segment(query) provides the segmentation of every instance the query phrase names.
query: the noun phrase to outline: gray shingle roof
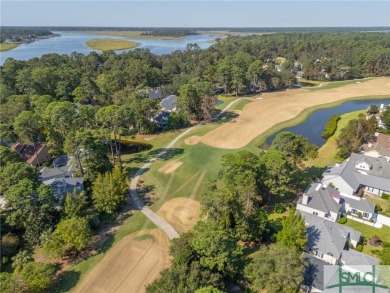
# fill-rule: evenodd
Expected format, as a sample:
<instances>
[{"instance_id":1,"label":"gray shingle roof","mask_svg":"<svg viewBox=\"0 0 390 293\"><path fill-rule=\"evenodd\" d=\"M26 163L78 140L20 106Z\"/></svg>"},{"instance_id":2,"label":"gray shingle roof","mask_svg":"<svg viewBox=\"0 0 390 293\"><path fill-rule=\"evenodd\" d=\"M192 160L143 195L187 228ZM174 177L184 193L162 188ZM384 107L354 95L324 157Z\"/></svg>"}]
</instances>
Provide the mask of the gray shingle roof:
<instances>
[{"instance_id":1,"label":"gray shingle roof","mask_svg":"<svg viewBox=\"0 0 390 293\"><path fill-rule=\"evenodd\" d=\"M358 210L370 213L374 213L375 209L375 204L367 200L360 198L354 199L347 197L342 196L342 199L352 207L358 209Z\"/></svg>"},{"instance_id":2,"label":"gray shingle roof","mask_svg":"<svg viewBox=\"0 0 390 293\"><path fill-rule=\"evenodd\" d=\"M177 105L177 101L178 97L175 95L171 95L163 99L160 103L161 108L167 111L171 111L175 109Z\"/></svg>"},{"instance_id":3,"label":"gray shingle roof","mask_svg":"<svg viewBox=\"0 0 390 293\"><path fill-rule=\"evenodd\" d=\"M42 182L43 184L51 186L52 189L54 194L58 199L62 200L66 193L70 193L74 191L76 189L81 189L84 180L81 176L80 178L56 178L48 180Z\"/></svg>"},{"instance_id":4,"label":"gray shingle roof","mask_svg":"<svg viewBox=\"0 0 390 293\"><path fill-rule=\"evenodd\" d=\"M386 158L376 158L365 156L361 154L352 153L349 159L345 162L337 166L330 168L325 171L324 175L331 175L340 176L356 191L360 185L374 187L383 190L390 191L390 162L387 162ZM361 162L363 160L373 167L368 171L367 170L367 175L363 174L356 169L355 166L357 162Z\"/></svg>"},{"instance_id":5,"label":"gray shingle roof","mask_svg":"<svg viewBox=\"0 0 390 293\"><path fill-rule=\"evenodd\" d=\"M314 183L310 187L305 193L309 196L309 200L307 206L312 208L318 210L328 213L329 211L337 213L341 210L342 204L336 202L332 195L338 191L334 188L330 187L321 187L319 183ZM298 202L300 203L303 201L301 200Z\"/></svg>"},{"instance_id":6,"label":"gray shingle roof","mask_svg":"<svg viewBox=\"0 0 390 293\"><path fill-rule=\"evenodd\" d=\"M310 287L313 287L320 290L324 290L324 265L329 265L329 264L322 260L309 254L305 253L303 253L302 257L307 261L308 265L306 266L303 284Z\"/></svg>"},{"instance_id":7,"label":"gray shingle roof","mask_svg":"<svg viewBox=\"0 0 390 293\"><path fill-rule=\"evenodd\" d=\"M153 89L149 90L148 94L149 98L154 100L161 99L162 95L161 97L161 93L159 89Z\"/></svg>"},{"instance_id":8,"label":"gray shingle roof","mask_svg":"<svg viewBox=\"0 0 390 293\"><path fill-rule=\"evenodd\" d=\"M346 265L378 265L380 261L378 259L365 254L352 249L350 249L342 252L342 261L344 261Z\"/></svg>"}]
</instances>

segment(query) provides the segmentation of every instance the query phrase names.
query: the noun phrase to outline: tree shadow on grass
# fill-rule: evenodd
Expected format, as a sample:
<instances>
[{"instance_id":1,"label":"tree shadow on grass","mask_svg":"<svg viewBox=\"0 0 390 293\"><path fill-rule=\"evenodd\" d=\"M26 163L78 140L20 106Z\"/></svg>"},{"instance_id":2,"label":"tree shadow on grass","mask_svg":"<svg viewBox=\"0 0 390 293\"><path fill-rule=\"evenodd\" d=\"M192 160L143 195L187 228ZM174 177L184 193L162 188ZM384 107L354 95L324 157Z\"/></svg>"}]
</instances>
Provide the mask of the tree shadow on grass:
<instances>
[{"instance_id":1,"label":"tree shadow on grass","mask_svg":"<svg viewBox=\"0 0 390 293\"><path fill-rule=\"evenodd\" d=\"M235 118L236 118L240 115L239 114L227 111L228 112L226 112L219 116L214 120L212 121L216 124L221 124L229 122Z\"/></svg>"},{"instance_id":2,"label":"tree shadow on grass","mask_svg":"<svg viewBox=\"0 0 390 293\"><path fill-rule=\"evenodd\" d=\"M80 278L81 273L74 270L70 270L68 271L64 271L60 276L57 284L55 288L50 292L61 293L68 292L75 287L75 286L78 282Z\"/></svg>"},{"instance_id":3,"label":"tree shadow on grass","mask_svg":"<svg viewBox=\"0 0 390 293\"><path fill-rule=\"evenodd\" d=\"M158 156L158 159L161 160L166 161L171 159L183 153L185 149L177 148L172 148L165 150L162 148L160 148L155 150L143 153L138 154L135 158L128 160L129 162L142 163L146 163L148 162L155 157ZM162 153L161 154L161 155L158 154Z\"/></svg>"},{"instance_id":4,"label":"tree shadow on grass","mask_svg":"<svg viewBox=\"0 0 390 293\"><path fill-rule=\"evenodd\" d=\"M301 176L301 187L304 189L309 185L322 177L323 172L327 169L323 167L319 167L311 166L313 167L309 167L303 170Z\"/></svg>"}]
</instances>

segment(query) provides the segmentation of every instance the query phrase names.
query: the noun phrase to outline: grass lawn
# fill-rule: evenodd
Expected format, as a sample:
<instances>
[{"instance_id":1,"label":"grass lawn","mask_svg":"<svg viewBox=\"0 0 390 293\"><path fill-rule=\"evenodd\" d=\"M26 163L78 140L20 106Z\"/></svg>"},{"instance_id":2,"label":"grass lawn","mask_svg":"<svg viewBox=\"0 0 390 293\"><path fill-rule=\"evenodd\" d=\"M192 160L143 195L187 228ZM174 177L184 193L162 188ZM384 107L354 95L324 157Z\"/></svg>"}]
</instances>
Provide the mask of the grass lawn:
<instances>
[{"instance_id":1,"label":"grass lawn","mask_svg":"<svg viewBox=\"0 0 390 293\"><path fill-rule=\"evenodd\" d=\"M354 83L358 82L362 83L370 80L373 78L366 78L362 79L359 79L342 81L326 82L320 82L321 85L317 87L307 87L308 90L313 91L325 89L329 89L341 87L345 85L353 84ZM310 80L309 82L311 82Z\"/></svg>"},{"instance_id":2,"label":"grass lawn","mask_svg":"<svg viewBox=\"0 0 390 293\"><path fill-rule=\"evenodd\" d=\"M238 110L242 111L245 106L246 105L254 101L250 99L243 99L239 101L232 106L231 110Z\"/></svg>"},{"instance_id":3,"label":"grass lawn","mask_svg":"<svg viewBox=\"0 0 390 293\"><path fill-rule=\"evenodd\" d=\"M0 43L0 52L5 51L11 50L19 46L21 44L19 43Z\"/></svg>"},{"instance_id":4,"label":"grass lawn","mask_svg":"<svg viewBox=\"0 0 390 293\"><path fill-rule=\"evenodd\" d=\"M123 238L128 235L137 231L156 228L156 226L151 222L139 211L135 211L133 216L125 220L116 233L105 241L100 248L100 252L97 254L71 267L63 272L55 286L50 292L67 292L74 288L77 283L90 271L102 260L107 253L109 253L109 249Z\"/></svg>"},{"instance_id":5,"label":"grass lawn","mask_svg":"<svg viewBox=\"0 0 390 293\"><path fill-rule=\"evenodd\" d=\"M131 49L137 47L138 45L137 43L133 41L117 39L109 38L104 38L100 39L90 40L86 42L86 45L91 48L103 51L112 50L118 50Z\"/></svg>"},{"instance_id":6,"label":"grass lawn","mask_svg":"<svg viewBox=\"0 0 390 293\"><path fill-rule=\"evenodd\" d=\"M360 111L357 111L348 113L341 115L341 119L337 123L337 127L336 131L333 136L330 137L326 142L319 150L319 155L317 159L307 161L305 165L309 167L314 166L321 167L325 167L333 165L337 162L341 162L344 160L337 157L337 146L336 142L340 134L342 129L347 125L349 121L353 119L357 119L359 114L365 113L365 109Z\"/></svg>"},{"instance_id":7,"label":"grass lawn","mask_svg":"<svg viewBox=\"0 0 390 293\"><path fill-rule=\"evenodd\" d=\"M78 33L82 33L99 35L110 36L116 36L132 38L145 39L149 39L168 40L173 40L182 39L185 37L178 37L158 36L142 35L140 34L144 31L78 31Z\"/></svg>"},{"instance_id":8,"label":"grass lawn","mask_svg":"<svg viewBox=\"0 0 390 293\"><path fill-rule=\"evenodd\" d=\"M366 196L365 194L364 198L373 203L380 206L384 212L385 211L390 208L390 201L388 200L383 199L378 197L370 196Z\"/></svg>"},{"instance_id":9,"label":"grass lawn","mask_svg":"<svg viewBox=\"0 0 390 293\"><path fill-rule=\"evenodd\" d=\"M384 226L381 228L377 228L349 219L348 220L346 224L347 225L362 233L362 236L368 239L372 238L372 236L376 235L380 238L379 239L383 241L390 242L390 227L386 226Z\"/></svg>"},{"instance_id":10,"label":"grass lawn","mask_svg":"<svg viewBox=\"0 0 390 293\"><path fill-rule=\"evenodd\" d=\"M237 99L235 96L229 96L221 95L217 97L218 100L224 102L220 104L215 107L217 110L221 110L225 108L228 104Z\"/></svg>"}]
</instances>

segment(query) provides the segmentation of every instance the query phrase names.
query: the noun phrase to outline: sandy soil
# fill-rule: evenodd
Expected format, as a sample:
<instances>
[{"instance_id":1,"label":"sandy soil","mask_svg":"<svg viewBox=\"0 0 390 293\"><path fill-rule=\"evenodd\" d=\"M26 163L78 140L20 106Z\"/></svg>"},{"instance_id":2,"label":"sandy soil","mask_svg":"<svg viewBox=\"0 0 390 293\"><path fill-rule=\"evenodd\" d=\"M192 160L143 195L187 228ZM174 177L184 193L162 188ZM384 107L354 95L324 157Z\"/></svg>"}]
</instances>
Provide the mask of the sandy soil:
<instances>
[{"instance_id":1,"label":"sandy soil","mask_svg":"<svg viewBox=\"0 0 390 293\"><path fill-rule=\"evenodd\" d=\"M330 103L352 97L365 96L386 95L390 94L390 78L382 77L360 83L355 83L337 88L312 91L305 89L297 89L284 91L273 93L265 93L261 95L262 100L256 100L245 107L238 118L231 121L211 131L201 138L201 142L214 147L229 149L234 149L243 147L255 138L278 123L288 120L295 117L306 108L322 104Z\"/></svg>"},{"instance_id":2,"label":"sandy soil","mask_svg":"<svg viewBox=\"0 0 390 293\"><path fill-rule=\"evenodd\" d=\"M198 143L199 141L200 143L201 137L199 136L192 136L190 137L186 139L185 138L185 142L184 140L185 144L190 145L194 145Z\"/></svg>"},{"instance_id":3,"label":"sandy soil","mask_svg":"<svg viewBox=\"0 0 390 293\"><path fill-rule=\"evenodd\" d=\"M182 165L182 162L181 162L174 160L169 162L159 169L158 168L158 172L160 172L164 174L168 174L172 173L178 168Z\"/></svg>"},{"instance_id":4,"label":"sandy soil","mask_svg":"<svg viewBox=\"0 0 390 293\"><path fill-rule=\"evenodd\" d=\"M124 238L115 245L105 257L81 282L72 292L78 292L101 293L111 292L122 293L120 292L132 293L145 292L145 286L157 278L162 270L168 267L170 262L169 251L169 241L164 233L156 229L151 230L145 230L131 234Z\"/></svg>"},{"instance_id":5,"label":"sandy soil","mask_svg":"<svg viewBox=\"0 0 390 293\"><path fill-rule=\"evenodd\" d=\"M185 232L192 228L196 224L199 219L200 215L200 203L189 198L174 198L164 203L160 209L158 210L157 214L161 216L179 232Z\"/></svg>"}]
</instances>

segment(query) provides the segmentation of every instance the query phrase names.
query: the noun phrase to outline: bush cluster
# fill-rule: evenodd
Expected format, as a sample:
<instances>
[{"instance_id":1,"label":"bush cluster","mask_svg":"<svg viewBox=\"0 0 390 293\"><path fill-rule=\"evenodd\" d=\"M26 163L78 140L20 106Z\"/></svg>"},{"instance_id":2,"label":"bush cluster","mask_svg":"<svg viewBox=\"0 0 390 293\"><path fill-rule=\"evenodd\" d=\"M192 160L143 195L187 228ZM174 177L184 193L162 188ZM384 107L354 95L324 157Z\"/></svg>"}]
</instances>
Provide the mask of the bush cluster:
<instances>
[{"instance_id":1,"label":"bush cluster","mask_svg":"<svg viewBox=\"0 0 390 293\"><path fill-rule=\"evenodd\" d=\"M338 221L339 224L345 224L347 222L347 218L343 216L341 217L340 218Z\"/></svg>"},{"instance_id":2,"label":"bush cluster","mask_svg":"<svg viewBox=\"0 0 390 293\"><path fill-rule=\"evenodd\" d=\"M390 194L385 193L384 192L381 196L382 199L389 200L390 198Z\"/></svg>"},{"instance_id":3,"label":"bush cluster","mask_svg":"<svg viewBox=\"0 0 390 293\"><path fill-rule=\"evenodd\" d=\"M335 115L331 116L325 127L325 128L322 134L322 138L327 139L331 137L335 132L337 128L337 123L341 118L341 116L339 115Z\"/></svg>"}]
</instances>

